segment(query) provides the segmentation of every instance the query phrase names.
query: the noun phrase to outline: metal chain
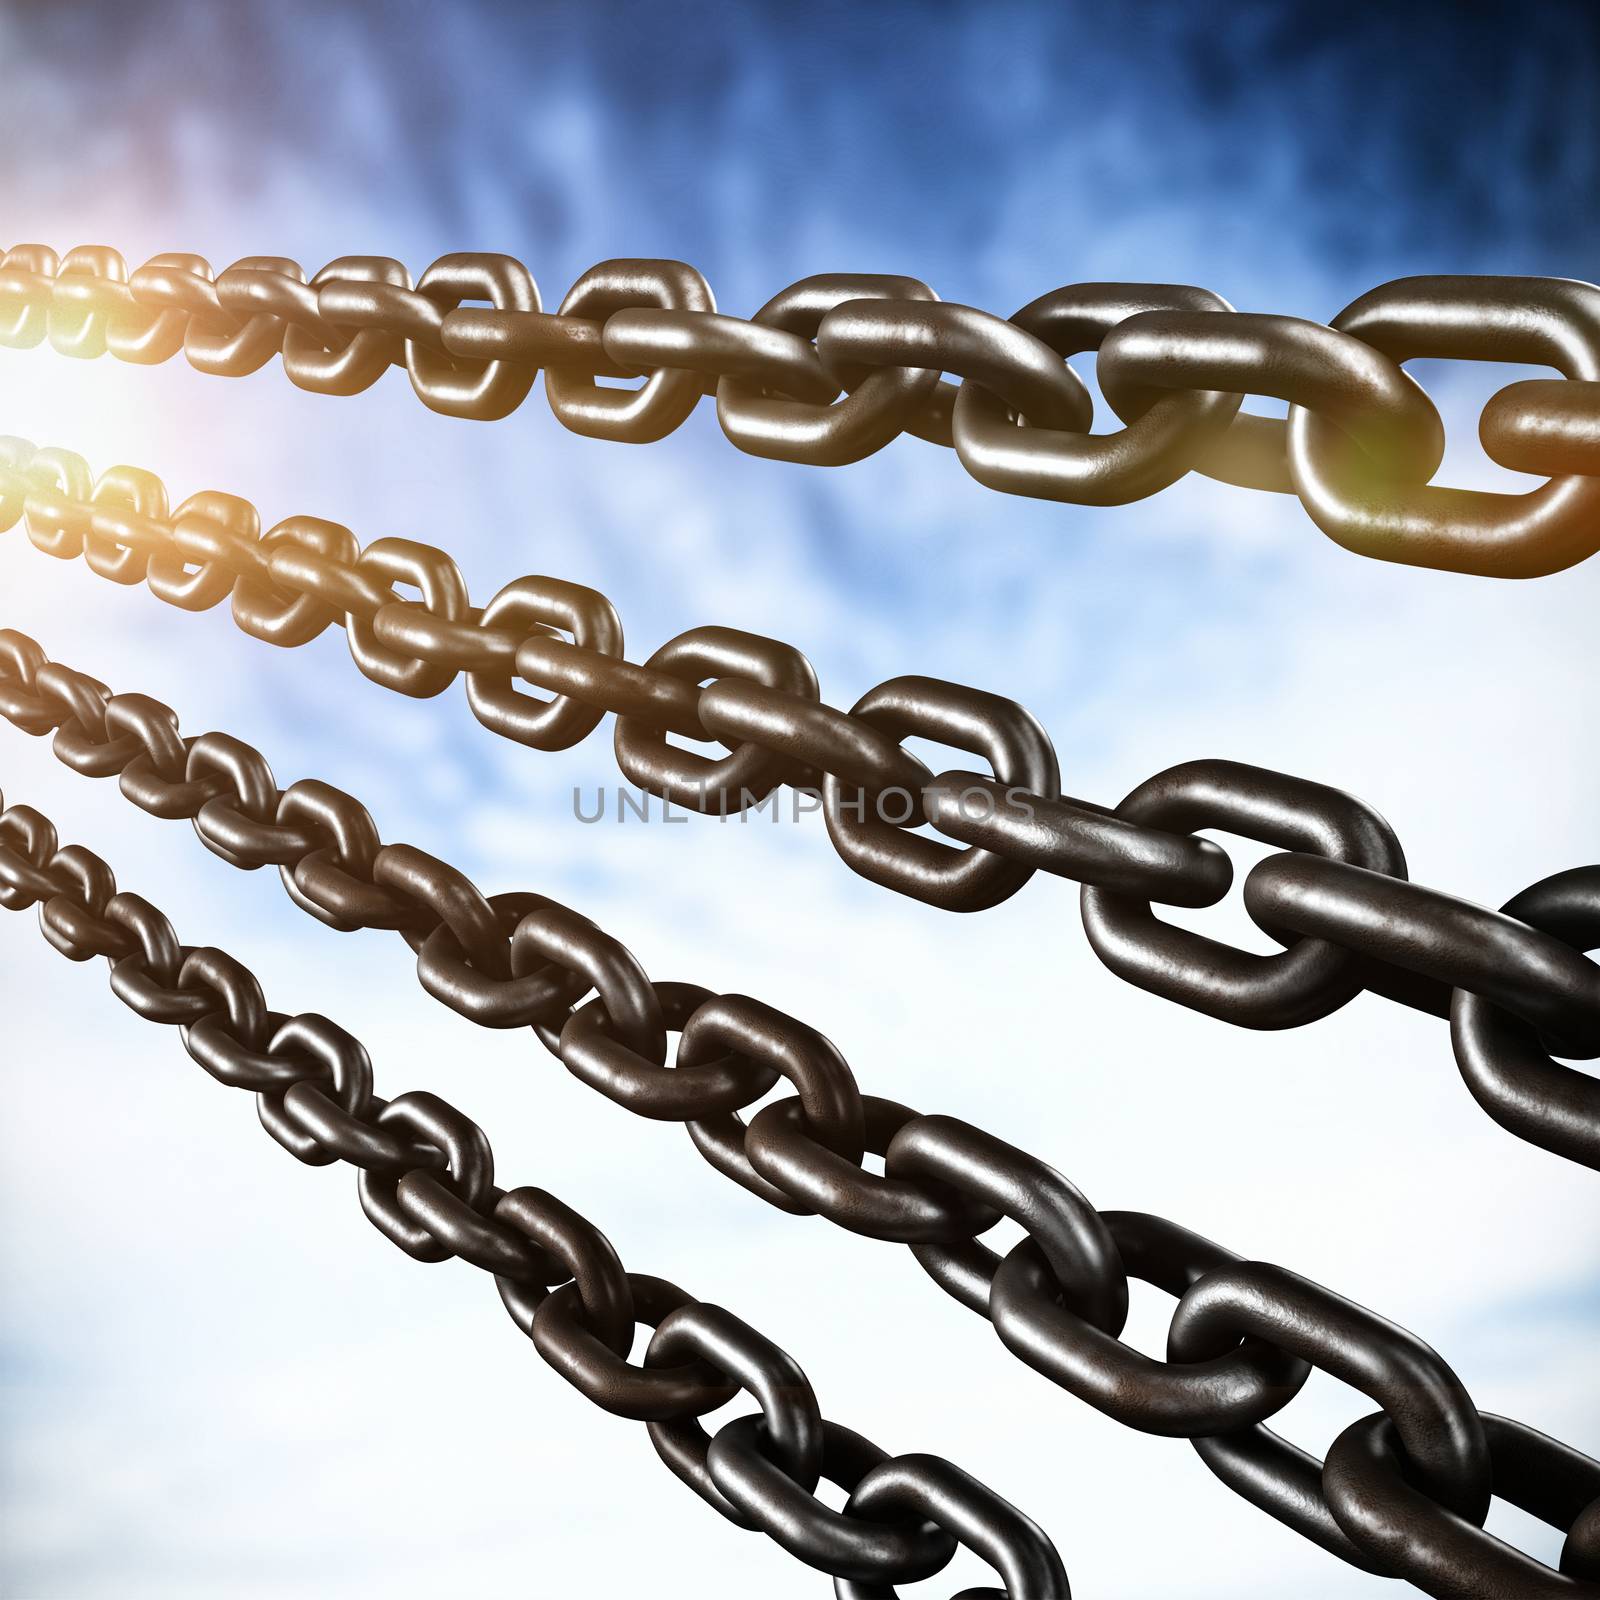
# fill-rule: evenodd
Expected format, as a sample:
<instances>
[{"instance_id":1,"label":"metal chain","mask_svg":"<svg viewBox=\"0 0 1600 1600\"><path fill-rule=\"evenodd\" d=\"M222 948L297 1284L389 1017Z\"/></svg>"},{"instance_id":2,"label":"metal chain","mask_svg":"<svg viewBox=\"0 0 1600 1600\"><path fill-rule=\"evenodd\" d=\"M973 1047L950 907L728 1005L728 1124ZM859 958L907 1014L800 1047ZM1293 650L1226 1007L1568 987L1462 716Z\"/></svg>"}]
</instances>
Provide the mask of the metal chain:
<instances>
[{"instance_id":1,"label":"metal chain","mask_svg":"<svg viewBox=\"0 0 1600 1600\"><path fill-rule=\"evenodd\" d=\"M507 255L463 253L442 256L416 280L393 258L343 256L311 276L286 257L246 257L217 275L199 255L161 254L131 273L115 249L22 244L0 255L0 343L153 364L179 353L204 373L242 377L280 355L289 381L316 394L354 395L400 364L425 405L446 415L494 420L519 407L542 368L549 407L565 428L590 437L642 444L671 434L709 394L726 437L748 454L831 467L863 459L906 431L951 448L975 480L1003 492L1081 504L1116 505L1150 496L1193 470L1238 486L1297 494L1315 524L1347 549L1380 559L1492 576L1531 577L1563 570L1600 550L1600 287L1568 279L1431 275L1397 280L1364 294L1326 325L1292 317L1237 312L1216 293L1184 285L1093 283L1055 288L1006 319L939 299L925 283L901 277L839 273L806 278L779 292L747 321L718 313L706 279L681 261L613 259L585 271L550 315L527 268ZM1545 364L1564 376L1508 385L1487 404L1479 427L1485 450L1500 465L1548 479L1521 496L1432 485L1445 440L1437 410L1401 364L1422 357ZM1100 388L1122 427L1093 436L1091 395L1066 358L1093 352ZM1240 411L1249 394L1289 402L1287 422ZM643 379L635 389L596 379Z\"/></svg>"},{"instance_id":2,"label":"metal chain","mask_svg":"<svg viewBox=\"0 0 1600 1600\"><path fill-rule=\"evenodd\" d=\"M484 1027L529 1027L574 1076L639 1116L685 1124L698 1150L717 1170L783 1212L820 1215L854 1233L905 1245L945 1293L989 1320L1011 1353L1066 1390L1135 1430L1188 1438L1211 1470L1244 1498L1344 1560L1456 1600L1600 1596L1600 1464L1518 1423L1480 1413L1455 1374L1430 1347L1371 1312L1282 1268L1250 1262L1158 1216L1096 1210L1068 1180L1038 1158L973 1125L864 1094L841 1055L822 1034L754 998L649 978L625 946L580 914L534 893L483 894L457 870L409 845L383 845L370 814L353 798L311 779L281 791L261 753L224 733L184 739L171 709L143 695L117 695L86 675L49 662L31 639L0 631L0 712L29 734L51 733L62 762L91 777L117 774L125 797L156 816L189 818L206 848L244 870L275 863L292 899L330 926L397 929L416 953L418 980L433 997ZM1313 1365L1363 1389L1381 1409L1343 1432L1321 1464L1263 1426L1302 1387ZM1482 1530L1492 1490L1568 1533L1559 1575ZM1165 1361L1151 1359L1121 1341L1131 1275L1178 1297ZM1592 913L1600 906L1600 868L1538 887ZM734 1466L712 1445L705 1472L736 1503L753 1455ZM980 1240L1004 1216L1023 1226L1025 1239L1002 1258ZM742 1119L784 1077L796 1092ZM867 1154L884 1158L882 1175L865 1169ZM670 1066L668 1033L681 1035Z\"/></svg>"},{"instance_id":3,"label":"metal chain","mask_svg":"<svg viewBox=\"0 0 1600 1600\"><path fill-rule=\"evenodd\" d=\"M721 1515L741 1528L763 1532L799 1560L833 1576L842 1600L890 1594L889 1584L929 1578L947 1566L961 1543L982 1554L1003 1577L1010 1600L1069 1600L1068 1580L1051 1541L1031 1520L955 1464L927 1454L890 1456L871 1441L822 1416L811 1385L795 1360L746 1322L664 1280L626 1271L609 1240L592 1222L540 1187L496 1185L492 1151L480 1127L436 1094L411 1090L388 1101L375 1094L370 1058L358 1040L323 1016L271 1011L255 974L220 948L183 946L164 913L136 894L119 892L110 866L83 846L59 847L53 823L31 807L0 801L0 905L13 912L38 904L41 932L57 950L76 962L103 955L116 997L144 1019L177 1027L188 1054L219 1082L255 1093L260 1122L278 1143L308 1166L343 1161L357 1169L359 1202L374 1227L419 1262L459 1259L492 1275L510 1317L554 1370L606 1413L643 1421L663 1463ZM708 1435L698 1419L747 1392L761 1407ZM814 1493L824 1478L850 1497L837 1512ZM628 1360L640 1327L652 1329L641 1364Z\"/></svg>"},{"instance_id":4,"label":"metal chain","mask_svg":"<svg viewBox=\"0 0 1600 1600\"><path fill-rule=\"evenodd\" d=\"M844 712L821 703L811 663L792 645L725 627L700 627L675 637L639 666L622 659L623 627L610 601L594 590L547 576L515 579L479 611L447 552L405 539L379 539L362 551L347 527L295 516L262 533L253 504L210 490L171 509L159 478L118 466L98 478L72 453L0 439L0 532L24 517L34 546L193 611L230 599L235 623L255 638L290 647L342 624L359 670L383 686L414 696L438 695L465 671L469 705L485 727L536 749L569 748L616 712L615 757L631 782L688 810L725 815L763 804L785 783L819 790L829 838L844 861L871 881L949 911L977 911L1008 899L1039 869L1082 885L1082 919L1093 950L1125 981L1237 1025L1272 1030L1320 1020L1366 990L1450 1020L1454 1059L1478 1104L1516 1136L1600 1170L1600 1079L1553 1059L1600 1056L1600 967L1580 953L1600 945L1600 867L1561 873L1514 896L1498 913L1412 882L1396 835L1370 806L1323 784L1226 760L1191 761L1148 779L1113 809L1061 794L1052 741L1025 707L992 693L916 675L889 679ZM1245 907L1283 952L1260 956L1162 922L1153 906L1210 907L1230 890L1234 868L1221 848L1194 835L1201 828L1230 830L1279 848L1246 877ZM993 770L929 772L901 743L917 736L972 750ZM730 753L715 759L670 744L668 734L725 741ZM397 582L420 589L421 602L398 599ZM517 678L554 696L545 700L515 688ZM924 822L955 844L919 835Z\"/></svg>"}]
</instances>

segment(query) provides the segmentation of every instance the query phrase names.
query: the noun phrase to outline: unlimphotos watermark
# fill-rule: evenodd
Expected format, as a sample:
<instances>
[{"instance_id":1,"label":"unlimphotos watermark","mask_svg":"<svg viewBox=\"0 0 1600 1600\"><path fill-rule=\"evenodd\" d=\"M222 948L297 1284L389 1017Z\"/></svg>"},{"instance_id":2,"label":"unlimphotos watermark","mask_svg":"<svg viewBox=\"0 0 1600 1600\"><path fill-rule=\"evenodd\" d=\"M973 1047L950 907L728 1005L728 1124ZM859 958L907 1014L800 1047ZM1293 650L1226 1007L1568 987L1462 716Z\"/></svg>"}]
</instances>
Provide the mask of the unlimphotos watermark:
<instances>
[{"instance_id":1,"label":"unlimphotos watermark","mask_svg":"<svg viewBox=\"0 0 1600 1600\"><path fill-rule=\"evenodd\" d=\"M779 787L763 794L743 788L738 792L738 804L714 790L722 804L710 810L721 821L797 822L803 817L825 812L831 819L860 823L872 820L900 828L921 820L922 796L904 787L892 786L870 793L862 789L832 791L803 785ZM572 815L583 824L684 823L699 810L634 786L597 784L590 790L572 787ZM1025 820L1034 817L1033 793L1015 786L1000 792L989 786L973 785L954 793L955 804L966 821L990 821L1002 811Z\"/></svg>"}]
</instances>

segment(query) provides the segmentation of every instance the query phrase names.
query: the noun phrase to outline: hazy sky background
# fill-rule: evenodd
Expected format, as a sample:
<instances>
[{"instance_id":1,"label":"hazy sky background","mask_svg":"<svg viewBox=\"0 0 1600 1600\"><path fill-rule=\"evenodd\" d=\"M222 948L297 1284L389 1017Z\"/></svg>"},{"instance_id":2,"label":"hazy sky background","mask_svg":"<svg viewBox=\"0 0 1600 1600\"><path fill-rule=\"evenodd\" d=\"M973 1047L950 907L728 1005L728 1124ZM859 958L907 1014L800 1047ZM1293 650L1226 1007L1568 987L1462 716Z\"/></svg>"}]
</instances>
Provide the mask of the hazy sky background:
<instances>
[{"instance_id":1,"label":"hazy sky background","mask_svg":"<svg viewBox=\"0 0 1600 1600\"><path fill-rule=\"evenodd\" d=\"M529 261L550 306L587 265L614 254L685 258L743 315L790 281L822 270L898 271L1004 315L1053 285L1106 278L1204 283L1241 307L1327 318L1373 284L1416 271L1597 275L1600 34L1592 6L1391 8L1368 24L1315 7L874 6L82 6L1 10L4 240L236 256L390 253L419 271L448 250L501 249ZM1294 503L1192 479L1139 507L1094 511L995 496L915 439L833 473L742 457L704 409L669 441L634 451L565 434L539 398L494 426L431 415L397 373L353 401L301 394L273 366L246 381L67 359L0 350L1 430L159 472L175 499L211 487L253 498L269 523L299 511L450 548L479 602L523 572L587 581L615 599L636 660L687 627L724 622L798 644L836 705L907 671L1014 695L1052 730L1068 791L1109 802L1178 760L1227 756L1342 785L1378 806L1401 834L1415 877L1489 904L1596 851L1594 636L1600 564L1520 585L1363 562L1323 538ZM261 745L283 783L314 774L366 798L384 834L457 861L488 889L536 888L594 915L660 976L758 995L829 1033L873 1092L976 1120L1060 1166L1100 1206L1151 1210L1336 1288L1423 1335L1452 1363L1481 1405L1600 1451L1592 1356L1600 1315L1593 1177L1498 1130L1461 1085L1442 1024L1366 998L1308 1031L1250 1035L1125 987L1087 950L1070 887L1042 876L1001 909L958 920L855 879L812 825L579 826L570 789L614 777L607 729L559 757L497 741L470 719L461 690L414 704L363 680L337 632L290 654L40 555L17 530L0 543L0 616L63 660ZM7 1111L0 1123L5 1461L0 1592L23 1600L544 1593L817 1596L828 1582L712 1515L659 1465L641 1428L593 1412L516 1334L480 1273L411 1263L364 1222L347 1170L304 1170L260 1133L252 1109L40 940L29 916L3 918ZM425 998L391 935L336 936L292 909L269 873L247 877L53 761L46 746L0 728L0 781L171 912L186 941L221 944L257 968L276 1008L327 1012L370 1045L380 1092L435 1088L486 1126L503 1184L540 1183L596 1218L633 1269L663 1275L751 1320L801 1360L827 1413L895 1450L947 1453L1018 1503L1049 1530L1082 1597L1361 1597L1385 1592L1232 1497L1184 1444L1127 1433L1010 1359L986 1326L932 1289L906 1253L771 1212L706 1169L681 1132L632 1119L572 1081L525 1036L481 1032ZM1508 481L1480 456L1474 418L1507 369L1416 363L1449 424L1448 482ZM1316 1451L1370 1403L1315 1377L1283 1426ZM1131 1336L1159 1353L1169 1303L1137 1290ZM1233 898L1188 921L1264 949ZM1492 1525L1549 1558L1558 1542L1501 1508ZM971 1562L905 1594L944 1596L982 1571Z\"/></svg>"}]
</instances>

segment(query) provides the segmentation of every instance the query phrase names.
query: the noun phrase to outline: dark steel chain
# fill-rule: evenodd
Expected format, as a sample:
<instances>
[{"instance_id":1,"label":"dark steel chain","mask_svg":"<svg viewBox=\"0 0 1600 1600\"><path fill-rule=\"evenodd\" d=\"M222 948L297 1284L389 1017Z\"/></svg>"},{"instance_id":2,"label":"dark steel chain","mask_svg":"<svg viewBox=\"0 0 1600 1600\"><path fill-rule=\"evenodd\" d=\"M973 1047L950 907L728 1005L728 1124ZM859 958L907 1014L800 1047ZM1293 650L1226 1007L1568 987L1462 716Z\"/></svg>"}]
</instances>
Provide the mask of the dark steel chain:
<instances>
[{"instance_id":1,"label":"dark steel chain","mask_svg":"<svg viewBox=\"0 0 1600 1600\"><path fill-rule=\"evenodd\" d=\"M13 912L37 905L45 939L72 961L106 957L113 993L144 1019L176 1027L190 1056L219 1082L254 1093L260 1122L275 1140L308 1166L343 1161L356 1168L360 1205L373 1225L407 1254L424 1263L458 1259L492 1275L508 1313L550 1366L605 1412L645 1422L656 1451L675 1474L731 1523L765 1533L797 1559L834 1577L840 1597L891 1594L890 1584L932 1577L966 1544L988 1559L1005 1579L1010 1600L1069 1600L1068 1581L1054 1547L1039 1526L963 1470L938 1456L889 1455L870 1441L822 1416L812 1387L795 1360L744 1320L661 1279L626 1271L609 1239L589 1220L540 1187L496 1185L492 1152L481 1127L434 1093L411 1091L386 1101L375 1093L369 1054L354 1036L319 1014L286 1015L270 1009L255 974L222 949L183 946L166 916L142 897L120 890L108 863L80 845L59 846L54 824L33 808L0 801L0 905ZM746 1393L761 1408L707 1433L698 1419ZM824 1477L850 1495L844 1511L831 1509L814 1493ZM641 1364L629 1361L639 1328L651 1329Z\"/></svg>"},{"instance_id":2,"label":"dark steel chain","mask_svg":"<svg viewBox=\"0 0 1600 1600\"><path fill-rule=\"evenodd\" d=\"M56 755L80 773L118 777L125 796L154 815L189 819L206 847L242 869L275 863L296 903L337 928L394 928L416 952L419 982L436 999L485 1027L529 1027L574 1076L640 1116L684 1124L706 1161L776 1208L908 1247L925 1270L953 1299L990 1320L1008 1350L1059 1386L1133 1429L1190 1439L1210 1469L1245 1498L1344 1560L1459 1600L1504 1600L1504 1595L1600 1596L1600 1464L1518 1423L1480 1413L1455 1374L1429 1346L1380 1317L1289 1271L1249 1261L1158 1216L1096 1210L1073 1184L1038 1158L973 1125L863 1094L845 1061L824 1035L754 998L650 979L623 945L580 914L534 893L483 894L456 869L408 845L383 845L371 817L355 799L309 779L281 791L261 754L226 734L184 739L171 709L53 664L23 635L0 631L0 713L34 736L53 732ZM721 1435L709 1447L691 1424L657 1433L657 1446L692 1483L708 1482L736 1508L790 1527L814 1482L782 1484L774 1408L767 1409L768 1459ZM1314 1365L1364 1390L1381 1409L1343 1433L1321 1464L1263 1426L1297 1394ZM1482 1530L1492 1490L1568 1533L1559 1575ZM1164 1362L1121 1341L1132 1276L1178 1297ZM571 1292L551 1296L563 1371L588 1375L599 1347L566 1334ZM924 1490L857 1489L851 1507L933 1515ZM462 1252L437 1217L455 1215L435 1180L429 1211L407 1211L419 1247L440 1240ZM1568 875L1543 910L1562 904L1593 914L1600 874ZM1352 801L1323 824L1329 838L1356 839L1372 824ZM1023 1226L1024 1240L1001 1258L980 1237L1005 1217ZM722 1344L681 1335L661 1359L705 1358ZM766 1398L758 1380L729 1356L721 1369ZM794 1092L742 1119L783 1077ZM386 1208L390 1189L368 1184Z\"/></svg>"},{"instance_id":3,"label":"dark steel chain","mask_svg":"<svg viewBox=\"0 0 1600 1600\"><path fill-rule=\"evenodd\" d=\"M1600 287L1568 279L1431 275L1397 280L1366 293L1325 325L1293 317L1237 312L1216 293L1184 285L1092 283L1055 288L1008 318L940 300L926 284L904 277L837 273L799 280L745 320L719 313L703 275L682 262L619 258L591 267L548 314L529 270L508 255L461 253L440 257L416 280L393 258L341 257L311 276L286 257L246 257L217 275L199 255L161 254L133 272L115 249L20 244L0 255L0 343L153 365L179 353L206 374L242 377L279 356L291 383L318 394L355 395L401 364L424 405L450 416L495 420L521 405L542 368L549 407L566 429L591 437L641 444L669 435L711 394L724 434L743 452L830 467L863 459L906 431L952 449L975 480L1005 493L1107 506L1150 496L1193 470L1238 486L1296 494L1320 529L1349 550L1379 559L1500 577L1535 577L1567 568L1600 550ZM1497 464L1548 479L1524 495L1433 486L1445 439L1436 408L1401 364L1422 357L1550 365L1563 377L1509 384L1485 407L1479 433ZM1092 435L1093 400L1067 358L1094 352L1100 388L1122 427ZM1240 411L1250 394L1289 402L1286 422ZM635 389L596 379L642 379Z\"/></svg>"},{"instance_id":4,"label":"dark steel chain","mask_svg":"<svg viewBox=\"0 0 1600 1600\"><path fill-rule=\"evenodd\" d=\"M1322 1019L1366 989L1450 1020L1454 1057L1470 1091L1491 1117L1522 1139L1600 1170L1600 1080L1559 1060L1600 1056L1600 968L1581 953L1600 945L1600 867L1581 867L1532 885L1496 912L1408 881L1405 856L1390 826L1363 802L1323 784L1222 759L1183 763L1141 784L1114 809L1061 794L1051 739L1024 707L1002 696L928 677L900 676L869 690L847 713L821 703L813 666L793 645L726 627L700 627L675 637L639 665L623 660L623 624L603 594L555 577L517 578L479 610L447 552L403 539L380 539L362 551L350 529L315 518L291 517L262 534L254 505L210 490L171 509L161 480L128 466L94 477L80 456L0 439L0 532L24 518L34 546L193 611L230 599L235 622L252 637L291 647L342 624L358 668L375 682L410 696L438 695L464 671L470 709L492 732L548 751L575 745L613 711L617 763L631 782L688 810L724 815L767 803L783 784L821 787L828 834L839 856L873 882L949 911L977 911L1004 901L1040 869L1082 885L1082 921L1093 949L1117 975L1154 993L1240 1026L1277 1030ZM1196 830L1228 829L1278 848L1246 877L1245 906L1283 952L1259 956L1161 921L1155 905L1203 908L1221 901L1234 879L1230 859ZM992 769L929 772L903 746L915 736L970 750ZM729 753L716 759L670 744L668 734L723 741ZM421 602L396 597L399 582L421 590ZM916 832L926 822L952 844Z\"/></svg>"}]
</instances>

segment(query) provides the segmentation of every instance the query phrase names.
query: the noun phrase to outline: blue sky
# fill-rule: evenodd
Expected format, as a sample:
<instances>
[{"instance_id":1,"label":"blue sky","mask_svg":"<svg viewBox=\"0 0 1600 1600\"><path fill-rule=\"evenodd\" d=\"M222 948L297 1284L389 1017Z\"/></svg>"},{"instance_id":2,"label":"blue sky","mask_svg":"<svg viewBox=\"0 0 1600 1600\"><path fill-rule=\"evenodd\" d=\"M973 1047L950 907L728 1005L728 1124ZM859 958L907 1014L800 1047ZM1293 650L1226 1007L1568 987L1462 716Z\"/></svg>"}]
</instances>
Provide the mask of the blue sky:
<instances>
[{"instance_id":1,"label":"blue sky","mask_svg":"<svg viewBox=\"0 0 1600 1600\"><path fill-rule=\"evenodd\" d=\"M112 243L135 265L151 254L393 254L418 271L447 250L498 249L528 261L550 306L585 267L612 254L680 257L702 268L724 309L747 314L785 284L818 270L896 271L1003 314L1059 283L1122 278L1206 284L1240 307L1326 318L1379 281L1428 270L1596 276L1600 33L1590 6L1304 9L1280 6L326 7L19 7L0 17L8 90L4 242ZM255 499L269 522L299 511L449 547L479 600L528 571L588 581L616 600L636 659L690 626L726 622L798 644L837 704L900 672L924 672L1014 695L1051 729L1068 791L1111 802L1165 765L1213 754L1347 786L1390 817L1419 878L1493 904L1546 872L1595 857L1594 633L1600 564L1521 585L1360 562L1323 539L1294 503L1191 479L1137 508L1085 510L994 496L915 439L832 473L741 457L705 409L668 441L636 451L564 434L538 397L494 426L432 416L397 373L356 401L302 395L274 367L243 381L63 360L47 351L0 352L1 430L158 471L175 497L215 486ZM450 693L406 703L359 678L337 633L291 656L39 555L17 531L0 541L1 623L35 634L52 655L261 744L283 782L316 774L367 798L383 832L459 861L489 888L538 888L596 915L660 975L758 995L827 1031L876 1093L978 1120L1057 1163L1100 1205L1153 1209L1368 1303L1434 1342L1483 1404L1600 1451L1589 1359L1600 1318L1592 1182L1488 1123L1458 1080L1441 1026L1369 1000L1291 1036L1246 1035L1123 987L1087 951L1068 887L1044 880L980 919L949 918L852 878L814 826L580 827L570 791L612 776L607 732L555 757L494 741ZM497 1593L603 1575L611 1593L815 1595L822 1581L704 1512L657 1464L641 1431L591 1413L518 1338L472 1271L416 1268L364 1224L344 1174L304 1172L255 1131L253 1115L15 918L5 922L11 1106L0 1139L6 1230L2 1590L10 1597L426 1595L444 1581ZM771 1214L703 1169L684 1139L598 1103L524 1040L479 1033L425 1000L382 935L336 938L293 911L266 874L247 879L6 731L0 780L172 911L187 940L223 944L259 968L279 1008L326 1011L368 1040L382 1092L436 1087L485 1123L507 1179L555 1188L609 1229L627 1261L746 1314L799 1357L831 1414L886 1444L959 1458L1046 1525L1083 1595L1360 1596L1379 1592L1226 1494L1184 1446L1126 1435L1028 1373L893 1251ZM1451 433L1442 479L1491 485L1474 418L1506 370L1418 362ZM1313 1449L1366 1407L1329 1381L1297 1400L1284 1425ZM1133 1335L1159 1350L1164 1307L1142 1296ZM1233 900L1195 923L1256 940ZM1172 1537L1152 1542L1138 1507L1160 1500ZM1549 1553L1525 1519L1501 1513L1508 1534Z\"/></svg>"}]
</instances>

